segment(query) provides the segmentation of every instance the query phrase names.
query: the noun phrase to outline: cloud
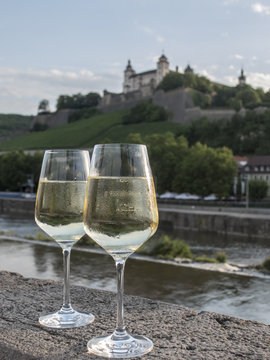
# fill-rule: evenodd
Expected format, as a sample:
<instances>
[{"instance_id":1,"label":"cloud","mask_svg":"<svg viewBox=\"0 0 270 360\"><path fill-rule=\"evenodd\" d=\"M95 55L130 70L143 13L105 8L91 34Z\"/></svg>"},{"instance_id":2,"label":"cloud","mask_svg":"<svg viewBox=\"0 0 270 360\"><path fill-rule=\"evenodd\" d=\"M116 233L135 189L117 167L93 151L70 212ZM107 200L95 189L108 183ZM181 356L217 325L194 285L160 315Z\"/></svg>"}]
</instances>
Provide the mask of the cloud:
<instances>
[{"instance_id":1,"label":"cloud","mask_svg":"<svg viewBox=\"0 0 270 360\"><path fill-rule=\"evenodd\" d=\"M264 91L269 91L270 87L270 74L261 73L257 72L252 72L254 73L247 73L246 75L247 79L247 83L251 85L252 87L256 88L260 87L264 89ZM234 86L238 84L238 76L224 76L223 78L219 79L219 82L230 85L230 86Z\"/></svg>"},{"instance_id":2,"label":"cloud","mask_svg":"<svg viewBox=\"0 0 270 360\"><path fill-rule=\"evenodd\" d=\"M237 60L241 60L245 58L243 56L239 54L235 54L234 56Z\"/></svg>"},{"instance_id":3,"label":"cloud","mask_svg":"<svg viewBox=\"0 0 270 360\"><path fill-rule=\"evenodd\" d=\"M260 3L255 3L251 5L252 10L253 12L262 14L266 15L270 15L270 6L266 6Z\"/></svg>"},{"instance_id":4,"label":"cloud","mask_svg":"<svg viewBox=\"0 0 270 360\"><path fill-rule=\"evenodd\" d=\"M235 69L234 65L230 65L229 68L230 70L234 70Z\"/></svg>"},{"instance_id":5,"label":"cloud","mask_svg":"<svg viewBox=\"0 0 270 360\"><path fill-rule=\"evenodd\" d=\"M247 76L247 82L256 88L261 87L266 91L269 91L270 87L270 74L268 74L255 72L253 73L248 73Z\"/></svg>"},{"instance_id":6,"label":"cloud","mask_svg":"<svg viewBox=\"0 0 270 360\"><path fill-rule=\"evenodd\" d=\"M51 103L52 110L57 99L60 94L74 94L80 92L84 94L93 91L102 93L103 89L107 88L112 91L121 92L122 71L120 72L113 71L100 74L95 74L91 71L87 69L83 69L68 71L64 71L56 68L44 70L29 69L23 70L11 68L0 68L0 112L8 113L15 112L27 114L36 112L37 106L40 100L44 98L48 99Z\"/></svg>"},{"instance_id":7,"label":"cloud","mask_svg":"<svg viewBox=\"0 0 270 360\"><path fill-rule=\"evenodd\" d=\"M160 36L157 36L156 39L157 42L160 43L164 43L165 40L164 37Z\"/></svg>"}]
</instances>

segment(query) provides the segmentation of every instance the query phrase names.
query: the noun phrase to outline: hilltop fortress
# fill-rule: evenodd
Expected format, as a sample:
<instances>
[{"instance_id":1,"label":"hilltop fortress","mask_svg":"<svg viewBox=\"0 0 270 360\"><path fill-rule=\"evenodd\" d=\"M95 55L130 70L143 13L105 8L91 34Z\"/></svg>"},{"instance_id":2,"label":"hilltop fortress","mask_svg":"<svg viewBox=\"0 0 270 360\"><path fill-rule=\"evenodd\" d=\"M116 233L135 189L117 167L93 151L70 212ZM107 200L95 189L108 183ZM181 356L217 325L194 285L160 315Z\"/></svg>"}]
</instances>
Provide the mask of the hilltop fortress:
<instances>
[{"instance_id":1,"label":"hilltop fortress","mask_svg":"<svg viewBox=\"0 0 270 360\"><path fill-rule=\"evenodd\" d=\"M162 80L171 71L169 68L169 61L163 53L158 60L156 69L151 70L138 73L134 70L129 59L124 74L123 89L122 93L114 93L104 90L103 97L98 108L103 112L107 112L124 109L129 109L138 104L151 99L154 103L163 107L167 110L171 112L172 116L171 121L181 123L186 123L192 120L196 120L202 117L206 117L211 120L226 119L231 119L236 112L234 109L218 110L212 110L210 109L204 110L194 105L191 94L190 89L180 88L165 92L162 90L157 90L157 87ZM239 79L239 84L245 83L246 79L242 70ZM185 70L185 73L193 73L193 69L188 65ZM174 71L178 72L178 66Z\"/></svg>"},{"instance_id":2,"label":"hilltop fortress","mask_svg":"<svg viewBox=\"0 0 270 360\"><path fill-rule=\"evenodd\" d=\"M133 68L129 59L123 75L123 89L121 93L115 93L104 90L103 96L97 108L102 112L109 112L119 110L129 109L138 104L151 100L156 104L163 107L171 113L170 121L178 123L185 123L205 117L210 120L231 119L236 112L234 109L221 109L217 110L211 109L202 109L194 104L192 97L192 90L187 88L179 88L165 92L157 88L159 84L166 75L173 71L178 73L178 67L174 70L170 70L169 65L169 61L163 53L158 60L156 69L154 69L138 73ZM49 114L39 114L33 119L32 126L46 127L50 128L60 126L68 123L69 116L77 110L65 109ZM242 69L238 79L240 85L245 84L246 79ZM186 73L193 73L193 69L188 64L184 71ZM242 108L238 114L244 115L246 110Z\"/></svg>"}]
</instances>

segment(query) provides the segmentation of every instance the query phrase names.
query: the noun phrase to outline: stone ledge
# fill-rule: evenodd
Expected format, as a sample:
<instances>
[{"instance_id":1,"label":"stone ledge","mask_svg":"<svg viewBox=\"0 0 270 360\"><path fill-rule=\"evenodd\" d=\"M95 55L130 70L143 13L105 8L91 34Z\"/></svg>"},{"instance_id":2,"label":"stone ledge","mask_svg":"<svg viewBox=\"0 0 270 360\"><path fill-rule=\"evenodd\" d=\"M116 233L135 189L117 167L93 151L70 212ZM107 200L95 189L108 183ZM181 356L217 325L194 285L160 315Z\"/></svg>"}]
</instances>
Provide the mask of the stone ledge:
<instances>
[{"instance_id":1,"label":"stone ledge","mask_svg":"<svg viewBox=\"0 0 270 360\"><path fill-rule=\"evenodd\" d=\"M73 286L71 292L74 308L95 314L96 318L94 323L84 327L67 330L52 330L41 327L37 321L39 315L57 310L61 306L62 298L62 284L58 282L25 278L18 274L6 272L0 272L0 360L62 360L66 359L89 360L101 358L87 354L86 345L88 340L94 336L112 332L115 324L116 298L115 294L108 292ZM198 313L194 310L184 307L131 296L125 296L125 309L127 330L132 333L146 335L154 341L154 350L142 359L175 360L194 360L201 359L208 360L239 359L270 360L270 326L251 321L247 321L214 313L204 312Z\"/></svg>"}]
</instances>

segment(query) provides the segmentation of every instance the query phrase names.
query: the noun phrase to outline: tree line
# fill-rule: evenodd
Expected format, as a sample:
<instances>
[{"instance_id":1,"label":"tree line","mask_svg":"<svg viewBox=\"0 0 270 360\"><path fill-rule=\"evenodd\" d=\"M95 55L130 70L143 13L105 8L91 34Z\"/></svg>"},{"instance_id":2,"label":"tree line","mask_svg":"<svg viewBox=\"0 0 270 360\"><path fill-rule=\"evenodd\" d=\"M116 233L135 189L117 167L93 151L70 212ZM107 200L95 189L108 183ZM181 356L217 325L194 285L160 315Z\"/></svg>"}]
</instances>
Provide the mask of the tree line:
<instances>
[{"instance_id":1,"label":"tree line","mask_svg":"<svg viewBox=\"0 0 270 360\"><path fill-rule=\"evenodd\" d=\"M213 193L220 197L227 197L232 193L234 177L237 169L232 151L226 147L216 148L218 149L211 148L198 142L190 147L187 140L184 136L175 137L173 133L168 132L164 134L155 134L143 137L138 133L128 135L127 142L135 143L143 143L147 145L153 174L156 180L157 190L160 194L166 191L172 191L178 193L187 192L202 196L206 196Z\"/></svg>"},{"instance_id":2,"label":"tree line","mask_svg":"<svg viewBox=\"0 0 270 360\"><path fill-rule=\"evenodd\" d=\"M251 108L261 105L270 107L270 91L265 92L262 88L255 89L247 84L243 84L232 87L212 82L208 78L192 73L183 74L176 72L171 72L166 75L160 83L157 89L161 89L167 91L181 87L192 89L191 93L195 105L204 108L214 107L227 108L231 108L239 111L242 107Z\"/></svg>"},{"instance_id":3,"label":"tree line","mask_svg":"<svg viewBox=\"0 0 270 360\"><path fill-rule=\"evenodd\" d=\"M213 193L219 197L228 197L232 192L233 184L236 173L236 164L232 152L226 147L214 149L200 143L189 146L187 140L184 136L175 137L172 133L168 132L164 134L154 134L143 138L140 134L130 134L127 139L127 142L134 143L144 143L147 145L152 169L158 193L163 193L166 191L173 191L178 193L187 192L204 196ZM21 151L4 153L0 157L0 191L22 191L29 177L33 178L35 192L37 189L43 156L39 151L33 154L27 154ZM266 196L268 188L265 182L258 180L249 181L250 199L262 199Z\"/></svg>"},{"instance_id":4,"label":"tree line","mask_svg":"<svg viewBox=\"0 0 270 360\"><path fill-rule=\"evenodd\" d=\"M178 135L184 135L190 144L195 144L196 142L200 142L214 148L226 146L231 149L235 155L270 155L270 144L269 140L270 134L270 109L262 113L252 110L247 111L246 116L235 115L229 120L217 120L215 121L203 118L181 126Z\"/></svg>"}]
</instances>

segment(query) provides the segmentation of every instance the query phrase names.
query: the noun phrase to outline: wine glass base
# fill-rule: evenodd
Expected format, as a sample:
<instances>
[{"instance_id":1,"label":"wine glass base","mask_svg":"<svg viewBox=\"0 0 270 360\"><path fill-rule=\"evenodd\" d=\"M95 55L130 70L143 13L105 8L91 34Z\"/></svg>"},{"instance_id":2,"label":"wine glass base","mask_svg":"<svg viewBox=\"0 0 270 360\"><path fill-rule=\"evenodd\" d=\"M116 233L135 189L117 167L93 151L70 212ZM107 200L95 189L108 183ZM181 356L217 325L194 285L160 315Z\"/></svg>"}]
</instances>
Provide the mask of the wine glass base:
<instances>
[{"instance_id":1,"label":"wine glass base","mask_svg":"<svg viewBox=\"0 0 270 360\"><path fill-rule=\"evenodd\" d=\"M87 346L89 353L108 358L130 358L139 357L151 351L153 347L152 341L146 337L137 335L133 336L127 333L125 337L121 339L115 339L114 334L107 336L102 336L91 339L88 343Z\"/></svg>"},{"instance_id":2,"label":"wine glass base","mask_svg":"<svg viewBox=\"0 0 270 360\"><path fill-rule=\"evenodd\" d=\"M83 326L87 325L93 322L95 317L91 314L89 314L78 312L74 310L71 311L73 312L64 312L60 310L60 311L42 316L39 319L39 323L44 326L46 327L62 329L65 328L71 328Z\"/></svg>"}]
</instances>

